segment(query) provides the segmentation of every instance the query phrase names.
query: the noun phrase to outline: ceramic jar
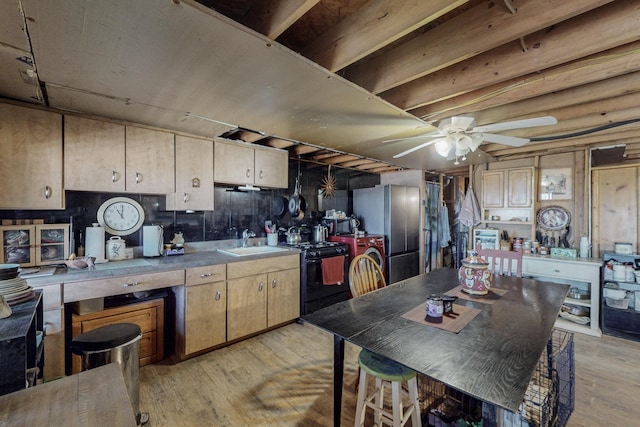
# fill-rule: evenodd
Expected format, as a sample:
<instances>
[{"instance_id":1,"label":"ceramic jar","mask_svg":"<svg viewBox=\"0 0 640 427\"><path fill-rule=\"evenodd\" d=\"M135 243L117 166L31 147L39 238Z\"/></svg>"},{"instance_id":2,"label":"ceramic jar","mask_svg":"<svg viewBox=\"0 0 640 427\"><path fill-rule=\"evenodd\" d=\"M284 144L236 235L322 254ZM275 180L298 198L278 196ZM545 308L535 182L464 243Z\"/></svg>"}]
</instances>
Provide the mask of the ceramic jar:
<instances>
[{"instance_id":1,"label":"ceramic jar","mask_svg":"<svg viewBox=\"0 0 640 427\"><path fill-rule=\"evenodd\" d=\"M125 248L126 250L126 243L121 237L117 236L113 236L107 241L106 246L106 254L108 260L122 260L126 259Z\"/></svg>"},{"instance_id":2,"label":"ceramic jar","mask_svg":"<svg viewBox=\"0 0 640 427\"><path fill-rule=\"evenodd\" d=\"M476 295L486 295L489 291L493 278L493 274L489 268L489 265L486 261L476 254L471 254L466 258L464 259L458 273L459 281L463 291L469 294Z\"/></svg>"}]
</instances>

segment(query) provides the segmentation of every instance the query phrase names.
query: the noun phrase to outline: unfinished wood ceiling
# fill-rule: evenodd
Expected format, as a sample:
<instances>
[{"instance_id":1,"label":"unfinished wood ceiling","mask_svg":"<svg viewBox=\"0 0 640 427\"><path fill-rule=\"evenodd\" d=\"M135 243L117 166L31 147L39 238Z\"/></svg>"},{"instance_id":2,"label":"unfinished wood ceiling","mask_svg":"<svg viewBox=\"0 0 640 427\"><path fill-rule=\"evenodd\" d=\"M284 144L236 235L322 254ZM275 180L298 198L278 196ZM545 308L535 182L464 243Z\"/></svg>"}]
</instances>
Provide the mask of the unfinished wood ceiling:
<instances>
[{"instance_id":1,"label":"unfinished wood ceiling","mask_svg":"<svg viewBox=\"0 0 640 427\"><path fill-rule=\"evenodd\" d=\"M314 162L379 172L408 168L451 172L473 163L571 151L588 147L626 144L625 161L640 159L640 3L636 0L466 0L393 1L379 0L198 0L83 1L79 0L14 0L0 3L0 64L7 72L0 76L0 95L62 109L131 120L202 135L219 136L289 149L292 156ZM411 140L383 144L386 139L417 134L453 115L473 115L479 125L547 115L558 117L558 125L504 132L509 135L534 139L521 148L485 143L458 168L435 153L432 146L397 160L392 156L417 144Z\"/></svg>"}]
</instances>

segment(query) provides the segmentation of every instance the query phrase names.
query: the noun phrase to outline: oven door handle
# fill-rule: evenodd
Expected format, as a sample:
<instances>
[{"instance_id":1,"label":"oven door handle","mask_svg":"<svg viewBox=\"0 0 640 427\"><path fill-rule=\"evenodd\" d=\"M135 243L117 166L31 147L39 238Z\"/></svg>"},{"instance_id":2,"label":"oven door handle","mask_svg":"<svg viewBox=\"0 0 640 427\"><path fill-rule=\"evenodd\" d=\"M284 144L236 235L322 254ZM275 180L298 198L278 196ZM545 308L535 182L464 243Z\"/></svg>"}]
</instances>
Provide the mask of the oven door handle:
<instances>
[{"instance_id":1,"label":"oven door handle","mask_svg":"<svg viewBox=\"0 0 640 427\"><path fill-rule=\"evenodd\" d=\"M306 262L308 263L317 264L322 262L322 259L307 259ZM334 256L342 256L346 258L346 255L342 254L339 254ZM328 258L327 256L326 258Z\"/></svg>"}]
</instances>

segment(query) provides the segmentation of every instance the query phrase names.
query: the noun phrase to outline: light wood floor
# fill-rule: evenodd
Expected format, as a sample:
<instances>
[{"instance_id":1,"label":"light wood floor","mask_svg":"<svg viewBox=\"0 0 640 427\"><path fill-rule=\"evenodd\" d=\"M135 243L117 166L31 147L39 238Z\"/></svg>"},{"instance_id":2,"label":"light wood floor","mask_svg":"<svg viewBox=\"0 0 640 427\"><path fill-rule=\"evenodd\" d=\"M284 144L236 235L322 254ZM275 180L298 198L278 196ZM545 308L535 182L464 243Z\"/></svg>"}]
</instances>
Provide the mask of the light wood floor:
<instances>
[{"instance_id":1,"label":"light wood floor","mask_svg":"<svg viewBox=\"0 0 640 427\"><path fill-rule=\"evenodd\" d=\"M239 343L175 365L161 363L142 367L140 373L140 410L150 414L150 426L305 426L332 426L332 371L333 341L332 336L312 326L294 323ZM575 333L576 389L576 406L568 425L572 427L587 426L640 426L640 401L638 397L640 382L640 343L609 337L595 338ZM347 342L345 356L345 385L343 389L343 407L341 421L343 426L352 426L356 400L353 388L356 378L356 360L359 349Z\"/></svg>"}]
</instances>

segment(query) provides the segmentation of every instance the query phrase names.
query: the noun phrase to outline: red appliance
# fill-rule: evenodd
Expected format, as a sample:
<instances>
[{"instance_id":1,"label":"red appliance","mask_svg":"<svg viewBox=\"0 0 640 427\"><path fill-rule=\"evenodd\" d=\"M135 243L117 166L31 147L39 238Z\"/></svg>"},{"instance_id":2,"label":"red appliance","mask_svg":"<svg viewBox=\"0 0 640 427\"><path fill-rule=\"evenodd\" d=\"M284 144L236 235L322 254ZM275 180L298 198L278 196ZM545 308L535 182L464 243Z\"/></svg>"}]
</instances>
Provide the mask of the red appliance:
<instances>
[{"instance_id":1,"label":"red appliance","mask_svg":"<svg viewBox=\"0 0 640 427\"><path fill-rule=\"evenodd\" d=\"M343 243L349 245L349 264L356 255L366 254L376 261L386 276L384 241L384 236L380 235L369 235L362 237L356 237L353 235L336 235L327 237L329 241Z\"/></svg>"}]
</instances>

